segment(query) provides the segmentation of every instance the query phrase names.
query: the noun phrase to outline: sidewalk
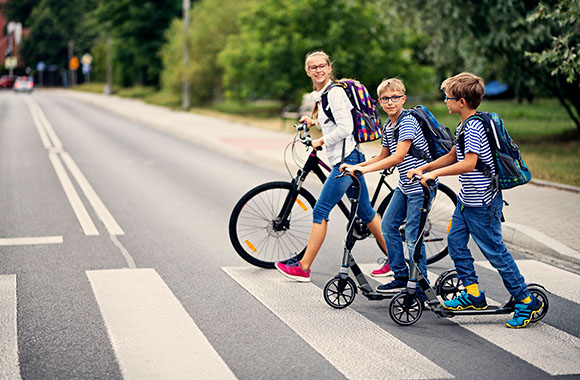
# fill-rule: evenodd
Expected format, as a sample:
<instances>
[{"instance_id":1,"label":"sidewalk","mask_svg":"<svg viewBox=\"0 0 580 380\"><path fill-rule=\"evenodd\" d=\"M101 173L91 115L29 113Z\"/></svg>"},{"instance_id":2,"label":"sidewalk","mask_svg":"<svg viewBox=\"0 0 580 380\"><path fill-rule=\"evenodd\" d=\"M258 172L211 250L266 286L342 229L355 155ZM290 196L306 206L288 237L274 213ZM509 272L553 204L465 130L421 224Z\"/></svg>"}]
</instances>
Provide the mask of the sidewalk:
<instances>
[{"instance_id":1,"label":"sidewalk","mask_svg":"<svg viewBox=\"0 0 580 380\"><path fill-rule=\"evenodd\" d=\"M244 160L282 167L284 147L291 141L292 135L191 113L175 111L162 107L147 104L142 101L82 92L61 90L50 90L51 92L85 101L127 117L191 141L200 143ZM580 269L580 188L566 186L534 180L531 184L504 191L504 198L510 205L503 208L506 221L503 225L503 232L505 241L529 251L531 255L542 256L567 263ZM378 153L378 147L368 143L363 148L368 157ZM459 191L459 184L456 178L444 178L443 182L455 190ZM367 183L377 183L372 179L368 179ZM43 95L42 89L36 94Z\"/></svg>"}]
</instances>

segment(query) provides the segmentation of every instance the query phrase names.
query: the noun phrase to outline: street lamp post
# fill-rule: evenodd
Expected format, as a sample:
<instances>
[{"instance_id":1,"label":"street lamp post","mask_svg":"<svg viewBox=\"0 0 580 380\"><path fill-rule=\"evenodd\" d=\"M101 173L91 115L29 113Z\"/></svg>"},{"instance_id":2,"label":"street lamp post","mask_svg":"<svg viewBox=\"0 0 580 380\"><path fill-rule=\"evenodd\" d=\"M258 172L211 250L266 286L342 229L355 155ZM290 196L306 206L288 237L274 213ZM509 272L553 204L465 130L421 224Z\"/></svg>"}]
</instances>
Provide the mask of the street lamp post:
<instances>
[{"instance_id":1,"label":"street lamp post","mask_svg":"<svg viewBox=\"0 0 580 380\"><path fill-rule=\"evenodd\" d=\"M189 16L190 6L190 0L183 0L183 22L184 32L183 55L183 67L182 90L182 108L187 109L190 107L190 85L188 76L187 71L189 64L188 38L190 18Z\"/></svg>"}]
</instances>

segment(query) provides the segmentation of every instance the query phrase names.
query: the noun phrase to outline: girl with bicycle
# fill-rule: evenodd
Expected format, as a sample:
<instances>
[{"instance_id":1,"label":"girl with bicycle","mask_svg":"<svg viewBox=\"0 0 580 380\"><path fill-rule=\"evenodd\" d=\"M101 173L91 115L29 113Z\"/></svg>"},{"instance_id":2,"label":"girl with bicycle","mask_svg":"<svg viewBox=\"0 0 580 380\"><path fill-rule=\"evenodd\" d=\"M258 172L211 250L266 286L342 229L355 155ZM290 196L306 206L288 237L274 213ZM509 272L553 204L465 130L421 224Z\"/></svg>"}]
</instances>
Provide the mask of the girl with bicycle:
<instances>
[{"instance_id":1,"label":"girl with bicycle","mask_svg":"<svg viewBox=\"0 0 580 380\"><path fill-rule=\"evenodd\" d=\"M316 51L307 55L305 62L305 72L312 80L314 89L313 96L316 102L312 117L304 116L299 120L310 127L314 125L321 127L324 136L311 142L313 149L325 146L328 159L332 166L332 170L324 184L320 195L313 209L313 222L305 253L301 261L276 262L275 266L283 275L300 282L310 282L310 268L325 239L330 212L343 196L351 192L352 179L348 176L336 179L340 172L339 168L342 163L355 165L365 160L364 156L356 142L353 135L354 126L351 112L353 108L343 88L331 86L336 80L333 75L332 64L328 55L322 51ZM367 226L385 252L387 252L385 242L381 232L381 218L374 210L371 205L366 184L364 177L360 177L361 187L360 202L357 214ZM320 110L320 101L323 94L328 97L328 104L334 117L335 123L326 116L324 110Z\"/></svg>"}]
</instances>

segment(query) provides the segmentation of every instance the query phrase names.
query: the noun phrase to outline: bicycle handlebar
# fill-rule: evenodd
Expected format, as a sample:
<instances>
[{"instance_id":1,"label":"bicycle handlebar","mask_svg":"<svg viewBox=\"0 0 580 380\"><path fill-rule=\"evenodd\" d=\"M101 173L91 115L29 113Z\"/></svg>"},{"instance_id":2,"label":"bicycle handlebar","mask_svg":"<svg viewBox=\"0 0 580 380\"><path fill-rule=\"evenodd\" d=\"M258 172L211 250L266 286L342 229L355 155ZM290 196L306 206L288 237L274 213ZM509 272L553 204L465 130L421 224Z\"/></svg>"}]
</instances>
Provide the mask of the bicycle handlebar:
<instances>
[{"instance_id":1,"label":"bicycle handlebar","mask_svg":"<svg viewBox=\"0 0 580 380\"><path fill-rule=\"evenodd\" d=\"M309 133L309 128L307 124L303 122L302 123L296 124L293 126L296 128L298 136L300 142L307 146L311 147L312 145L312 139ZM316 147L315 149L320 151L323 147Z\"/></svg>"},{"instance_id":2,"label":"bicycle handlebar","mask_svg":"<svg viewBox=\"0 0 580 380\"><path fill-rule=\"evenodd\" d=\"M336 179L344 177L351 174L350 170L348 168L344 168L342 172L334 178ZM363 175L361 171L357 170L351 173L357 178Z\"/></svg>"}]
</instances>

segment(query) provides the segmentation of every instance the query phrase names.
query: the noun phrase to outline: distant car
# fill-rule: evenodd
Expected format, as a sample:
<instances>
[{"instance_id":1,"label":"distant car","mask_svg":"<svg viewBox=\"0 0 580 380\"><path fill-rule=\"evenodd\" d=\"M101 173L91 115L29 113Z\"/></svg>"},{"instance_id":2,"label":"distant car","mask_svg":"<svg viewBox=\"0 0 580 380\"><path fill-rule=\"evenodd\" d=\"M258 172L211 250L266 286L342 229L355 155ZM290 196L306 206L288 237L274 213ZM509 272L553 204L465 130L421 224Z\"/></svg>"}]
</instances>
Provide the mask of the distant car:
<instances>
[{"instance_id":1,"label":"distant car","mask_svg":"<svg viewBox=\"0 0 580 380\"><path fill-rule=\"evenodd\" d=\"M5 76L0 77L0 89L5 88L12 88L15 82L16 78L15 76L3 75Z\"/></svg>"},{"instance_id":2,"label":"distant car","mask_svg":"<svg viewBox=\"0 0 580 380\"><path fill-rule=\"evenodd\" d=\"M26 92L30 93L33 91L34 85L33 78L28 76L20 76L22 77L17 77L16 82L15 80L13 88L15 92Z\"/></svg>"}]
</instances>

